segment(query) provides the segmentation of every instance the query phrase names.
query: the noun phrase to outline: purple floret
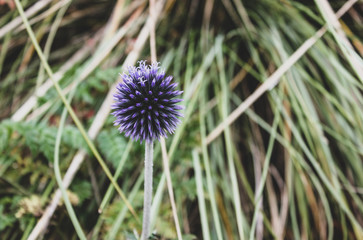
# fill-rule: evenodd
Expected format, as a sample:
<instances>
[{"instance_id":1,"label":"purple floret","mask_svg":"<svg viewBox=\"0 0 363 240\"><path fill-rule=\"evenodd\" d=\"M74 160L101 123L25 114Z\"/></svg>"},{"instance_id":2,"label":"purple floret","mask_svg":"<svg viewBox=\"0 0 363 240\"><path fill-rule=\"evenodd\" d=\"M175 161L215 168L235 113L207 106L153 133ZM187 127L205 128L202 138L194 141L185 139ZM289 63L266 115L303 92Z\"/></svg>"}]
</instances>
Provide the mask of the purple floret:
<instances>
[{"instance_id":1,"label":"purple floret","mask_svg":"<svg viewBox=\"0 0 363 240\"><path fill-rule=\"evenodd\" d=\"M160 139L160 137L167 137L167 133L174 133L176 128L181 123L177 117L184 117L180 112L183 107L175 104L183 100L175 98L184 92L175 90L177 83L172 83L172 76L165 77L165 71L158 72L160 68L156 62L151 65L145 65L146 61L139 61L139 67L132 66L128 67L128 74L121 74L123 82L117 85L117 92L114 96L115 103L111 106L114 111L112 113L116 118L114 125L119 127L119 131L125 133L125 136L129 136L136 140L151 142L156 139Z\"/></svg>"}]
</instances>

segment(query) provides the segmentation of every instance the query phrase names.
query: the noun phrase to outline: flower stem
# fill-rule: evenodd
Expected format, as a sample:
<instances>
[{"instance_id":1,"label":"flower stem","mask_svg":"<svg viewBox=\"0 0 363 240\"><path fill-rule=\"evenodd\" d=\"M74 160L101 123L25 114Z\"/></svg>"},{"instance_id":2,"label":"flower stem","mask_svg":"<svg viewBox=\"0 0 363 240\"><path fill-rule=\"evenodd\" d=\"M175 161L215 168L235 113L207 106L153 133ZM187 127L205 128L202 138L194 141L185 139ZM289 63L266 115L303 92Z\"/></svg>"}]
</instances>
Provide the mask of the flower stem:
<instances>
[{"instance_id":1,"label":"flower stem","mask_svg":"<svg viewBox=\"0 0 363 240\"><path fill-rule=\"evenodd\" d=\"M150 232L150 224L152 196L152 180L153 158L153 144L152 140L151 142L146 141L145 146L145 160L144 181L144 203L143 220L143 224L142 235L141 240L145 240L149 238Z\"/></svg>"},{"instance_id":2,"label":"flower stem","mask_svg":"<svg viewBox=\"0 0 363 240\"><path fill-rule=\"evenodd\" d=\"M64 109L61 116L60 125L57 133L55 145L54 156L54 171L56 179L57 182L61 191L64 202L70 218L78 236L80 240L85 240L87 239L78 220L71 203L62 180L61 174L59 166L59 153L62 135L66 118L67 114L67 111L64 107Z\"/></svg>"}]
</instances>

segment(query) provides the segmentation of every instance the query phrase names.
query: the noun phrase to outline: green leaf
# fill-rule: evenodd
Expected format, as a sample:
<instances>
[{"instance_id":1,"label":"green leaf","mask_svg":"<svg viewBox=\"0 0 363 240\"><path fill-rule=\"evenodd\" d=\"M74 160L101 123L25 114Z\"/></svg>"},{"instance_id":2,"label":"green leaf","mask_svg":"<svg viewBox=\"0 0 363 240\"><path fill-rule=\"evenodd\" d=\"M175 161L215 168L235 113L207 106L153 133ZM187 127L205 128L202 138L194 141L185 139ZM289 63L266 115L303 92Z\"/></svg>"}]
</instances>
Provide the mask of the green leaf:
<instances>
[{"instance_id":1,"label":"green leaf","mask_svg":"<svg viewBox=\"0 0 363 240\"><path fill-rule=\"evenodd\" d=\"M99 146L100 150L100 151L113 166L115 169L118 165L118 164L122 157L124 151L126 147L127 143L122 135L117 131L113 129L112 131L106 130L102 131L97 138L97 142Z\"/></svg>"},{"instance_id":2,"label":"green leaf","mask_svg":"<svg viewBox=\"0 0 363 240\"><path fill-rule=\"evenodd\" d=\"M0 231L4 230L7 227L12 225L16 220L15 216L13 215L8 215L4 213L4 205L0 205Z\"/></svg>"},{"instance_id":3,"label":"green leaf","mask_svg":"<svg viewBox=\"0 0 363 240\"><path fill-rule=\"evenodd\" d=\"M77 181L75 180L70 187L73 193L74 193L78 196L79 200L79 205L81 205L83 201L90 198L92 194L92 188L90 182L86 181Z\"/></svg>"}]
</instances>

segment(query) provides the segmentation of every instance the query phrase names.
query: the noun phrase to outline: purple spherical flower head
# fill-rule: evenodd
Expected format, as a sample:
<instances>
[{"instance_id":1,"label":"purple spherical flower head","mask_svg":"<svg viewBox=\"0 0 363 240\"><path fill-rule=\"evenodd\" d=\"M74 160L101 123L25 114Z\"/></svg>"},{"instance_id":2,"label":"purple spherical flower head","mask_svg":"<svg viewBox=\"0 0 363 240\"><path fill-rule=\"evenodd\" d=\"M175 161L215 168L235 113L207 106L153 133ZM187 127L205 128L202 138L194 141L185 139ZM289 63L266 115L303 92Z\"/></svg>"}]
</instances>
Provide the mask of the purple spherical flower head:
<instances>
[{"instance_id":1,"label":"purple spherical flower head","mask_svg":"<svg viewBox=\"0 0 363 240\"><path fill-rule=\"evenodd\" d=\"M122 74L123 83L117 84L117 92L114 96L115 103L112 106L113 114L116 118L113 125L117 125L120 132L124 132L126 136L130 136L136 140L151 142L156 139L160 139L160 137L167 137L167 133L173 133L180 122L179 118L184 116L178 111L184 108L175 104L183 100L175 98L183 92L175 90L177 83L172 83L172 76L165 77L165 71L159 71L158 62L151 65L145 65L146 61L139 61L139 67L132 66L128 67L128 74Z\"/></svg>"}]
</instances>

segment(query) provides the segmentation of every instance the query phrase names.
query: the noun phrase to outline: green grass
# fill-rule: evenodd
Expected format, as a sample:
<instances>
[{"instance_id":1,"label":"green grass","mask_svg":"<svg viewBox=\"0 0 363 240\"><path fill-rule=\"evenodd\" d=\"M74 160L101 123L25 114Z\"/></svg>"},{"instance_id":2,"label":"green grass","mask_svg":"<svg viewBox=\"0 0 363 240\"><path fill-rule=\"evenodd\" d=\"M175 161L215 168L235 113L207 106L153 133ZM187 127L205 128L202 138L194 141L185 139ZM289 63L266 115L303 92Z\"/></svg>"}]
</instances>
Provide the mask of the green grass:
<instances>
[{"instance_id":1,"label":"green grass","mask_svg":"<svg viewBox=\"0 0 363 240\"><path fill-rule=\"evenodd\" d=\"M184 92L184 119L174 135L167 137L166 142L178 219L183 239L361 239L363 235L363 86L361 72L363 68L362 17L358 15L363 1L348 1L348 11L339 20L341 31L324 1L252 1L227 0L221 1L179 1L161 0L163 8L157 16L156 39L157 59ZM124 137L113 125L109 109L115 85L126 66L151 57L148 20L149 1L71 1L52 12L46 12L59 1L51 1L33 15L20 17L20 5L0 5L0 239L31 239L35 236L45 239L77 239L83 233L87 239L136 239L141 232L143 195L143 146ZM156 142L154 154L154 192L151 217L156 239L177 239L177 234L163 169L161 146ZM62 196L68 196L69 200L58 204L56 193L62 176L67 178ZM45 231L37 232L39 221L45 212L50 213L50 221L43 225ZM347 1L333 1L330 6L336 13ZM35 5L35 0L20 2L25 11ZM30 21L31 29L25 30L24 23ZM318 36L317 41L306 44L313 36ZM46 210L54 201L55 211ZM326 25L324 32L318 30Z\"/></svg>"}]
</instances>

